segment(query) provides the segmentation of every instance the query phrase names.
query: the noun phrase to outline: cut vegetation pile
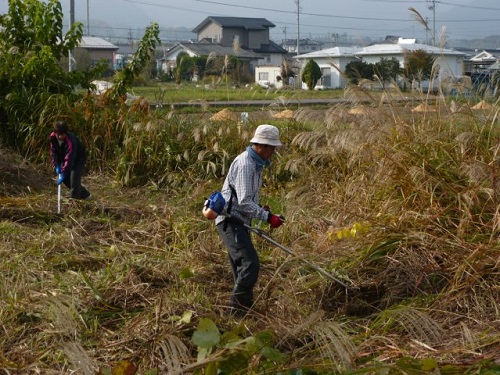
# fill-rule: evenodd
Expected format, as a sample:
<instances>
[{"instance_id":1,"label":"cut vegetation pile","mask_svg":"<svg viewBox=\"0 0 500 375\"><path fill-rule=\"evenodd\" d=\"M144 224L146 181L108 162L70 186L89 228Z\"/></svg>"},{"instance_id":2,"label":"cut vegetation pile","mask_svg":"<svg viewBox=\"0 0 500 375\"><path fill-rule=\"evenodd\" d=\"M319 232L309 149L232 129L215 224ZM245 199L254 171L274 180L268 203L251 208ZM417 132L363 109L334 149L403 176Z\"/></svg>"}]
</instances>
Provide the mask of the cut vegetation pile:
<instances>
[{"instance_id":1,"label":"cut vegetation pile","mask_svg":"<svg viewBox=\"0 0 500 375\"><path fill-rule=\"evenodd\" d=\"M210 119L213 121L237 121L237 114L233 113L229 108L224 108L213 115Z\"/></svg>"},{"instance_id":2,"label":"cut vegetation pile","mask_svg":"<svg viewBox=\"0 0 500 375\"><path fill-rule=\"evenodd\" d=\"M139 115L126 121L115 175L93 172L84 178L96 199L82 202L63 199L62 215L57 215L56 189L47 164L33 166L2 149L1 159L0 262L0 366L5 374L134 373L149 374L214 373L264 374L335 373L448 373L491 374L500 372L500 184L500 127L495 113L478 118L472 113L452 113L443 101L439 112L423 116L411 112L417 103L372 105L369 117L350 115L345 107L335 106L321 112L303 108L292 118L265 119L280 128L283 143L265 179L260 202L285 215L287 224L269 234L277 241L336 276L348 286L347 290L311 269L305 263L256 237L255 243L263 263L253 310L243 319L230 316L226 307L233 282L226 254L212 222L206 221L200 214L203 199L220 187L230 162L246 146L258 122L242 126L230 116L220 123L190 117ZM99 142L89 143L94 160L104 153Z\"/></svg>"},{"instance_id":3,"label":"cut vegetation pile","mask_svg":"<svg viewBox=\"0 0 500 375\"><path fill-rule=\"evenodd\" d=\"M278 119L292 119L294 115L294 113L292 110L286 109L284 110L274 114L272 117Z\"/></svg>"}]
</instances>

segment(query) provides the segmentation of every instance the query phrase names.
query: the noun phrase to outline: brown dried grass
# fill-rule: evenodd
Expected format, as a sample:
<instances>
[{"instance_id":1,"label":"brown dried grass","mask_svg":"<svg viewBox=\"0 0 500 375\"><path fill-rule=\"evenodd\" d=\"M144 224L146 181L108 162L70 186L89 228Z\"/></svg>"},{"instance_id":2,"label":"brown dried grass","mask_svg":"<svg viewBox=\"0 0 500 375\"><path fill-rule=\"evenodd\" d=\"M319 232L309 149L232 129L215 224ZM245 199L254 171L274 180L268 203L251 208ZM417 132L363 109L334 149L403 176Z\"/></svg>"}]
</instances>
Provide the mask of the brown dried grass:
<instances>
[{"instance_id":1,"label":"brown dried grass","mask_svg":"<svg viewBox=\"0 0 500 375\"><path fill-rule=\"evenodd\" d=\"M453 362L466 361L477 353L491 356L500 343L498 318L498 229L483 211L499 213L490 207L497 192L492 175L498 163L475 160L482 138L477 133L457 132L450 148L435 149L446 144L434 126L412 116L407 107L390 104L374 110L373 116L356 116L340 105L323 111L304 108L294 113L295 121L283 124L283 132L293 140L282 148L266 181L262 197L287 216L287 225L271 233L272 237L294 251L297 257L289 256L260 238L255 239L262 266L254 310L242 321L246 336L269 328L277 337L276 346L290 355L296 368L330 359L323 371L351 368L354 356L385 354L384 361L404 355L427 356ZM109 365L127 357L140 358L142 369L158 368L165 372L183 371L197 365L190 337L200 317L210 317L222 331L229 332L241 322L225 315L232 280L225 251L211 224L198 215L204 194L220 187L221 179L190 176L187 183L175 181L162 187L122 188L101 176L85 176L96 199L89 202L65 201L59 220L40 222L20 219L41 211L53 215L55 208L54 190L50 178L39 182L47 189L42 195L28 194L2 199L1 234L6 241L0 251L5 260L0 277L0 294L9 302L0 309L4 337L0 339L11 372L19 363L33 373L78 371L78 361L90 371L96 361ZM354 290L344 291L306 266L299 258L310 260L342 278ZM456 180L446 181L455 174L437 174L428 161L441 158L450 169L454 158L460 158L462 171ZM191 132L200 142L211 137L235 136L226 129L207 125ZM461 194L459 216L450 202L465 177L472 186ZM237 135L248 141L254 123ZM490 193L473 187L490 184ZM349 231L357 222L363 228L356 233ZM337 235L345 229L352 235L340 239ZM457 114L453 126L462 126ZM197 156L202 151L182 150ZM65 357L56 358L62 347Z\"/></svg>"}]
</instances>

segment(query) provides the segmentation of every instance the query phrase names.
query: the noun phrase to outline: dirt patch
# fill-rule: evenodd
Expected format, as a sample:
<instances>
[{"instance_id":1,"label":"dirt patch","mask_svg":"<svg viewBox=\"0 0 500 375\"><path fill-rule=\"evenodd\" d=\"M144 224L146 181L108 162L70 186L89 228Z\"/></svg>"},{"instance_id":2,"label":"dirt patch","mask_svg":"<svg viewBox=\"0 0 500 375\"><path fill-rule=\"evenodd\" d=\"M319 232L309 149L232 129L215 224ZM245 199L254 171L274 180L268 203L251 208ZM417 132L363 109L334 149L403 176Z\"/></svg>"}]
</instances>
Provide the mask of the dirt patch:
<instances>
[{"instance_id":1,"label":"dirt patch","mask_svg":"<svg viewBox=\"0 0 500 375\"><path fill-rule=\"evenodd\" d=\"M51 187L51 178L48 171L43 168L32 165L27 161L15 153L0 146L0 196L15 196L35 192L40 192Z\"/></svg>"}]
</instances>

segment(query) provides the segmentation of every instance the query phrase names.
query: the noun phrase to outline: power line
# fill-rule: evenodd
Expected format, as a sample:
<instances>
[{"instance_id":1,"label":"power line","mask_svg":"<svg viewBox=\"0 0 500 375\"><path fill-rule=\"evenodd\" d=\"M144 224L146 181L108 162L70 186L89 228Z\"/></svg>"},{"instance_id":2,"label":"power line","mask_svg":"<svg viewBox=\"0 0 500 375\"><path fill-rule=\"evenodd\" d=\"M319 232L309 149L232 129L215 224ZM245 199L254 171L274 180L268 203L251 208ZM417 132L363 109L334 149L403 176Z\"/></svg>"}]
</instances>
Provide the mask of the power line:
<instances>
[{"instance_id":1,"label":"power line","mask_svg":"<svg viewBox=\"0 0 500 375\"><path fill-rule=\"evenodd\" d=\"M296 15L296 11L281 10L277 9L266 8L241 5L230 4L222 2L207 0L191 0L193 1L210 4L221 5L223 6L247 9L258 10L269 12L274 12L278 13ZM321 17L333 18L350 19L369 20L378 21L384 21L401 22L401 19L392 19L365 17L343 16L332 15L313 13L301 12L302 15ZM151 2L139 0L121 0L127 2L154 6L166 8L171 8L171 6L164 4L153 3Z\"/></svg>"},{"instance_id":2,"label":"power line","mask_svg":"<svg viewBox=\"0 0 500 375\"><path fill-rule=\"evenodd\" d=\"M477 6L465 4L462 4L452 3L444 1L440 1L442 4L456 7L472 9L492 10L496 10L500 11L500 8L490 7ZM361 1L377 3L383 2L388 3L399 3L411 5L415 3L425 3L429 0L412 0L408 1L402 0L361 0Z\"/></svg>"},{"instance_id":3,"label":"power line","mask_svg":"<svg viewBox=\"0 0 500 375\"><path fill-rule=\"evenodd\" d=\"M398 22L407 25L414 25L415 21L408 16L408 19L400 18L363 17L339 15L311 13L300 11L300 15L314 17L319 17L349 21L354 20L360 20L365 21L365 27L361 27L342 26L337 22L336 24L322 25L318 23L313 24L309 23L299 22L297 10L275 9L254 6L230 4L224 1L204 0L190 0L195 2L222 6L248 9L275 13L285 15L293 15L297 16L297 23L283 21L283 22L272 20L278 26L283 26L287 25L291 26L292 32L294 27L321 30L349 31L363 32L367 32L371 38L376 32L381 37L393 33L400 33L406 29L415 32L413 28L398 26L397 30L389 25L383 25L383 23L394 23ZM147 0L120 0L125 2L170 9L206 14L208 12L191 8L189 9L156 2ZM440 19L436 15L436 20L443 24L455 24L477 22L482 22L481 30L486 30L488 23L493 22L498 23L500 18L478 19ZM433 0L447 6L458 6L467 8L495 10L500 10L500 8L491 8L476 6L468 6L445 1ZM392 0L376 0L377 3L383 2L404 3L408 4L413 3L429 3L430 0L414 0L410 1ZM377 27L366 27L370 25L370 21L378 22ZM126 28L112 27L109 29L120 30L130 30L131 28ZM135 30L144 30L145 28L132 28ZM164 30L168 32L169 28ZM308 35L314 35L309 32ZM368 0L363 1L374 2Z\"/></svg>"},{"instance_id":4,"label":"power line","mask_svg":"<svg viewBox=\"0 0 500 375\"><path fill-rule=\"evenodd\" d=\"M410 21L410 19L394 18L366 17L362 17L342 15L337 15L321 13L317 13L301 12L302 15L317 17L347 19L363 20L367 21L398 22ZM239 8L257 10L287 14L296 15L296 11L267 8L244 5L229 4L224 2L209 0L191 0L196 2ZM120 0L122 1L165 8L172 8L172 6L165 4L156 3L148 1L138 0ZM413 1L409 2L393 0L377 0L377 2L392 2L407 3L422 2L426 4L427 0L419 1ZM500 8L485 8L461 5L462 7L483 9L496 10L500 10ZM440 2L447 5L460 6L460 4L447 3L439 1ZM181 10L192 11L191 9L176 8ZM468 22L468 20L460 20L460 22ZM483 20L476 20L477 22L481 22ZM451 22L451 20L447 20L446 22ZM489 22L494 20L485 20ZM500 21L500 19L496 19L496 21Z\"/></svg>"}]
</instances>

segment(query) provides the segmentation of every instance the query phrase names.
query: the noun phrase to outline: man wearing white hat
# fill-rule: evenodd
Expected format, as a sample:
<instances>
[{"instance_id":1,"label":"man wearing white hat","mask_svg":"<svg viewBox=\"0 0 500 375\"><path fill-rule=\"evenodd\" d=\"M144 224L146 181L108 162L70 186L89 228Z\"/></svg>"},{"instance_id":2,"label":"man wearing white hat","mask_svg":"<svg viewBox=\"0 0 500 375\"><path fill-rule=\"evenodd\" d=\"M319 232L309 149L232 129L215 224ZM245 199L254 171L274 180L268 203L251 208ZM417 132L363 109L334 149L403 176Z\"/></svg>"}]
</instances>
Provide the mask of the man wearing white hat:
<instances>
[{"instance_id":1,"label":"man wearing white hat","mask_svg":"<svg viewBox=\"0 0 500 375\"><path fill-rule=\"evenodd\" d=\"M275 126L264 124L258 126L246 150L235 158L230 167L221 191L222 195L227 203L226 215L219 215L216 219L217 228L220 236L227 248L230 262L235 282L229 305L238 313L244 313L253 305L253 289L257 281L260 267L259 257L254 247L248 230L244 225L251 225L251 220L255 219L268 222L273 229L283 225L284 219L281 215L272 214L267 207L260 207L259 202L259 194L262 184L262 176L263 168L269 166L271 157L277 147L282 145L279 139L279 130Z\"/></svg>"}]
</instances>

